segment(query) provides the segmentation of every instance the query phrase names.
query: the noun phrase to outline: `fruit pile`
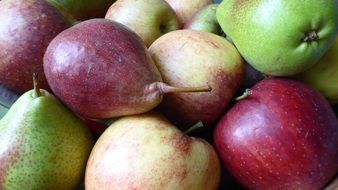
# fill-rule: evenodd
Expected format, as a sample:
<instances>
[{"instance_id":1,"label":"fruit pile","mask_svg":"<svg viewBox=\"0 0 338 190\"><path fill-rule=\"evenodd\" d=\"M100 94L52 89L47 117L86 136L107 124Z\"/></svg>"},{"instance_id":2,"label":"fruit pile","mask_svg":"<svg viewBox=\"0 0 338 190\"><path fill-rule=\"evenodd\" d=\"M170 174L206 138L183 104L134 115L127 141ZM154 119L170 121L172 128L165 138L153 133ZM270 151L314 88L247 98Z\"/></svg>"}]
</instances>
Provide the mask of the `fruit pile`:
<instances>
[{"instance_id":1,"label":"fruit pile","mask_svg":"<svg viewBox=\"0 0 338 190\"><path fill-rule=\"evenodd\" d=\"M193 190L242 189L265 190L277 189L326 190L338 189L338 0L312 0L296 1L280 0L262 1L160 0L0 0L0 113L2 117L0 121L0 190L45 189L84 189L88 190L123 189L151 190L172 189Z\"/></svg>"}]
</instances>

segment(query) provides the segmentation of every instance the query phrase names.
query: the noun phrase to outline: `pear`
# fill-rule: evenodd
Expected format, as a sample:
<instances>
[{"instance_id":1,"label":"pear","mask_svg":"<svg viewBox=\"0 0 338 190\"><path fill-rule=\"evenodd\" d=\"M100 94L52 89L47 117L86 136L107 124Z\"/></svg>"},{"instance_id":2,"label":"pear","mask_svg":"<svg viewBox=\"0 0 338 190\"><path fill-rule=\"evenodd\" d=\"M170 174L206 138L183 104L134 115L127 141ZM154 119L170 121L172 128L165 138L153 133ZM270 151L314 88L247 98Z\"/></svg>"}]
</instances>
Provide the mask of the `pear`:
<instances>
[{"instance_id":1,"label":"pear","mask_svg":"<svg viewBox=\"0 0 338 190\"><path fill-rule=\"evenodd\" d=\"M35 89L28 91L19 97L6 114L0 121L0 189L12 190L23 189L62 189L64 190L77 188L83 179L86 163L93 145L93 141L89 131L85 124L51 94L35 85Z\"/></svg>"},{"instance_id":2,"label":"pear","mask_svg":"<svg viewBox=\"0 0 338 190\"><path fill-rule=\"evenodd\" d=\"M48 82L55 95L59 98L69 107L75 112L85 118L98 119L105 119L134 114L144 113L156 107L162 100L163 94L178 91L182 92L211 91L210 87L206 83L199 87L178 88L167 85L162 82L162 78L157 68L149 54L145 45L141 38L134 32L125 26L117 22L106 19L91 19L80 23L63 31L55 37L49 45L44 56L44 71Z\"/></svg>"},{"instance_id":3,"label":"pear","mask_svg":"<svg viewBox=\"0 0 338 190\"><path fill-rule=\"evenodd\" d=\"M94 147L87 164L85 180L85 186L86 190L99 189L97 190L115 189L120 190L139 189L156 190L160 189L173 190L217 190L220 180L220 165L218 157L213 147L203 139L190 137L179 130L164 117L156 112L150 112L141 114L123 117L114 122L101 136Z\"/></svg>"},{"instance_id":4,"label":"pear","mask_svg":"<svg viewBox=\"0 0 338 190\"><path fill-rule=\"evenodd\" d=\"M250 1L224 0L219 6L216 11L216 17L225 33L231 39L247 62L259 71L267 75L280 76L288 76L296 74L306 70L316 63L333 43L338 32L338 0L305 0L301 1L275 0L266 1L262 0Z\"/></svg>"}]
</instances>

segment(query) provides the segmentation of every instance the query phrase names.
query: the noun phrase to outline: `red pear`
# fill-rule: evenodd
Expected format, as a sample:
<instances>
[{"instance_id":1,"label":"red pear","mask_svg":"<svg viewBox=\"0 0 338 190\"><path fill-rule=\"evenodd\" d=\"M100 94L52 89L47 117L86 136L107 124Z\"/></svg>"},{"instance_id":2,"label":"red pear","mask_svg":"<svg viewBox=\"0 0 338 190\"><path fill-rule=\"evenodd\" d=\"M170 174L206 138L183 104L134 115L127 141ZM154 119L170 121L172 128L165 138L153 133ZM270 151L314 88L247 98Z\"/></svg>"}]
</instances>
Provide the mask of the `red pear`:
<instances>
[{"instance_id":1,"label":"red pear","mask_svg":"<svg viewBox=\"0 0 338 190\"><path fill-rule=\"evenodd\" d=\"M40 72L40 84L42 88L49 89L45 78L43 75L43 55L50 41L59 33L70 26L70 23L53 7L44 0L5 0L0 2L0 83L13 90L20 93L30 90L33 85L31 80L32 72Z\"/></svg>"},{"instance_id":2,"label":"red pear","mask_svg":"<svg viewBox=\"0 0 338 190\"><path fill-rule=\"evenodd\" d=\"M147 51L147 49L140 37L123 25L116 22L105 19L92 19L80 23L62 32L52 41L48 47L44 57L44 70L49 84L53 92L66 104L74 111L85 118L92 118L101 119L146 112L157 106L161 102L163 93L179 91L203 91L210 90L209 87L197 88L176 88L162 83L162 79L160 74Z\"/></svg>"}]
</instances>

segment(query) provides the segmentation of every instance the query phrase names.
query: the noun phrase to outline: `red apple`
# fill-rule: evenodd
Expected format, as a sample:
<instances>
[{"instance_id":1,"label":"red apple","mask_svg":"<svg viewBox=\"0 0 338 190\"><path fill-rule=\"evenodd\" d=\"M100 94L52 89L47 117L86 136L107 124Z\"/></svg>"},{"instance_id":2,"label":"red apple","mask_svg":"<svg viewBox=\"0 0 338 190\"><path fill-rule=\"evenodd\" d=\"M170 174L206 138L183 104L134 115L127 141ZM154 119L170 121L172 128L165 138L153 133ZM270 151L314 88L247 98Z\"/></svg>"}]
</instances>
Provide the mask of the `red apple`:
<instances>
[{"instance_id":1,"label":"red apple","mask_svg":"<svg viewBox=\"0 0 338 190\"><path fill-rule=\"evenodd\" d=\"M248 189L257 189L261 190L268 189L298 189L317 190L323 188L326 183L335 175L338 170L338 121L331 107L324 97L317 91L304 83L286 79L264 79L256 84L252 89L252 94L235 104L223 117L217 125L214 134L214 143L224 165L239 182Z\"/></svg>"}]
</instances>

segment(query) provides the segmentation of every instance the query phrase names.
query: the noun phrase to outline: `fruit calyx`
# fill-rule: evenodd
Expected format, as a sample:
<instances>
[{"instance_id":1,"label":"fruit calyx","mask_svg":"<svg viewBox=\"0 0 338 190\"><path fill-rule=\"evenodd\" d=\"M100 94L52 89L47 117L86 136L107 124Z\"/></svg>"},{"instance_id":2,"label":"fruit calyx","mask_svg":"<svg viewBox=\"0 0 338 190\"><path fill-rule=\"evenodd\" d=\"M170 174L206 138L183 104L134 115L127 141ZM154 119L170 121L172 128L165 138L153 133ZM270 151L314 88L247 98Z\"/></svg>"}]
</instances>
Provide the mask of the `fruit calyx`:
<instances>
[{"instance_id":1,"label":"fruit calyx","mask_svg":"<svg viewBox=\"0 0 338 190\"><path fill-rule=\"evenodd\" d=\"M320 38L319 37L316 31L312 31L308 33L307 34L303 39L304 42L311 42L316 40Z\"/></svg>"},{"instance_id":2,"label":"fruit calyx","mask_svg":"<svg viewBox=\"0 0 338 190\"><path fill-rule=\"evenodd\" d=\"M39 73L35 72L33 74L33 79L34 93L34 97L40 97L41 95L41 93L38 80L38 74Z\"/></svg>"},{"instance_id":3,"label":"fruit calyx","mask_svg":"<svg viewBox=\"0 0 338 190\"><path fill-rule=\"evenodd\" d=\"M238 101L245 99L250 96L252 95L252 90L250 89L246 89L244 93L240 96L236 97L235 100Z\"/></svg>"}]
</instances>

